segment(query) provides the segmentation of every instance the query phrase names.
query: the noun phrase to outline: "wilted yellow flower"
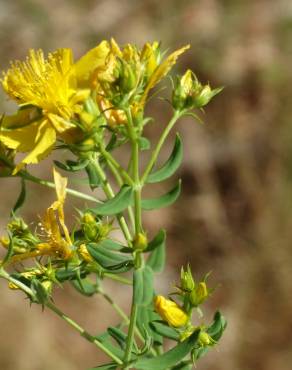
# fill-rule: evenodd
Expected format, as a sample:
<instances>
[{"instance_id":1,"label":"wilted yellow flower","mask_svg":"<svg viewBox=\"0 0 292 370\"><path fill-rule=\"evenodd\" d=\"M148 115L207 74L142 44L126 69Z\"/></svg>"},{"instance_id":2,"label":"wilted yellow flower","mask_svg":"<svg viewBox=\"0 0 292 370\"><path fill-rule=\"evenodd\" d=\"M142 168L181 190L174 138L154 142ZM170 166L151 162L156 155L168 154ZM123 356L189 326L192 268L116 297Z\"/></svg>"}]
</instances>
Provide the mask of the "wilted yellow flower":
<instances>
[{"instance_id":1,"label":"wilted yellow flower","mask_svg":"<svg viewBox=\"0 0 292 370\"><path fill-rule=\"evenodd\" d=\"M41 254L45 254L54 255L65 260L70 258L72 256L72 252L71 248L72 242L67 228L65 224L63 207L65 199L66 194L67 178L63 177L54 169L54 180L56 188L57 199L46 211L42 224L45 232L48 238L47 242L38 244L37 247ZM64 239L62 235L62 234L64 234Z\"/></svg>"},{"instance_id":2,"label":"wilted yellow flower","mask_svg":"<svg viewBox=\"0 0 292 370\"><path fill-rule=\"evenodd\" d=\"M86 245L85 244L81 244L78 249L78 251L81 256L85 261L89 263L93 261L93 260L87 249Z\"/></svg>"},{"instance_id":3,"label":"wilted yellow flower","mask_svg":"<svg viewBox=\"0 0 292 370\"><path fill-rule=\"evenodd\" d=\"M46 60L42 50L30 50L27 60L23 62L18 61L11 64L11 68L3 75L2 86L6 93L22 107L16 116L4 117L0 134L0 140L9 148L22 152L30 152L16 168L15 173L26 164L37 163L49 154L55 144L57 136L67 140L70 132L76 130L76 126L71 121L74 115L81 112L83 103L90 93L90 81L92 73L103 62L108 52L107 43L103 42L90 51L74 64L71 49L59 49L55 52L49 53Z\"/></svg>"},{"instance_id":4,"label":"wilted yellow flower","mask_svg":"<svg viewBox=\"0 0 292 370\"><path fill-rule=\"evenodd\" d=\"M173 301L167 299L162 296L156 296L154 299L154 303L155 309L160 316L164 320L170 325L176 327L181 327L186 325L189 319L188 316L178 304Z\"/></svg>"}]
</instances>

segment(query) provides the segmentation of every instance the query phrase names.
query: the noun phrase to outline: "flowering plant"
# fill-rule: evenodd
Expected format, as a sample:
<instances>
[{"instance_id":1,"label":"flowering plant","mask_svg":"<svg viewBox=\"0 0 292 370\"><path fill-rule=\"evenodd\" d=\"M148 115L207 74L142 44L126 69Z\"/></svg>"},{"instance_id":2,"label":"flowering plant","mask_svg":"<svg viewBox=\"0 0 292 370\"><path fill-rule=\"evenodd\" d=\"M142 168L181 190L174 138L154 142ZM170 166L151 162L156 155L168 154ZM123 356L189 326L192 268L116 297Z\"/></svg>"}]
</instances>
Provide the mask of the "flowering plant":
<instances>
[{"instance_id":1,"label":"flowering plant","mask_svg":"<svg viewBox=\"0 0 292 370\"><path fill-rule=\"evenodd\" d=\"M173 114L154 147L144 135L144 127L151 119L144 114L151 90L167 76L180 55L190 47L186 46L165 57L158 42L147 43L140 49L130 43L121 49L114 40L104 41L74 62L71 49L60 49L46 57L41 50L31 50L25 62L15 61L1 79L3 90L19 104L15 115L2 115L0 130L0 175L21 178L22 188L4 235L0 240L6 251L0 267L0 277L8 281L9 287L24 292L31 302L51 310L66 321L86 339L108 355L110 363L94 367L94 369L139 369L144 370L189 369L218 342L226 326L225 318L217 311L210 326L200 323L202 315L201 306L213 291L207 285L207 276L200 281L195 281L190 266L181 269L180 281L168 298L156 293L153 284L155 274L164 270L166 232L160 229L154 237L150 238L143 224L142 212L169 206L177 200L181 189L180 181L167 193L157 198L145 199L141 195L144 187L161 182L174 175L181 163L183 153L181 137L177 134L172 152L165 164L157 168L158 154L178 119L188 115L198 118L194 111L203 108L222 89L201 84L193 72L189 70L174 81L171 102ZM121 317L121 324L107 328L107 332L93 336L59 309L52 300L54 288L69 282L81 294L88 296L101 295L109 301ZM25 191L28 180L55 188L57 199L45 212L37 228L32 230L19 215L19 210L25 200ZM28 170L28 165L38 163L53 151L61 148L73 155L75 160L54 161L53 183L34 177ZM105 292L101 282L107 279L115 280L117 284L132 286L132 299L129 316ZM68 179L57 172L56 167L66 172L86 172L91 190L103 189L105 200L67 188ZM76 226L70 231L65 223L64 205L67 195L80 197L91 204L78 212ZM128 164L124 167L117 158L114 151L121 146L129 148ZM151 152L147 166L142 170L140 158L144 151ZM111 231L118 226L124 239L117 241ZM166 339L175 342L170 350L165 347ZM26 153L19 162L17 154L21 152ZM193 323L193 312L198 316Z\"/></svg>"}]
</instances>

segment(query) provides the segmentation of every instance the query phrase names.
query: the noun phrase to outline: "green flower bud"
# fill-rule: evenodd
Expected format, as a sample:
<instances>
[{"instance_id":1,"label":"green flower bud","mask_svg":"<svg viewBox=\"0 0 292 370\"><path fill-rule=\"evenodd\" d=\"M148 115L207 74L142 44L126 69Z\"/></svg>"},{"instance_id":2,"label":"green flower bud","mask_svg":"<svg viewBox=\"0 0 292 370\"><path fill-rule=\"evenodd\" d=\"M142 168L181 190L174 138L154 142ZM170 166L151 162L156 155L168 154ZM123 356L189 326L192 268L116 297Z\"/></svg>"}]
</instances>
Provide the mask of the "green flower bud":
<instances>
[{"instance_id":1,"label":"green flower bud","mask_svg":"<svg viewBox=\"0 0 292 370\"><path fill-rule=\"evenodd\" d=\"M190 267L190 265L187 266L187 271L184 271L184 269L182 266L181 271L181 288L183 291L190 292L195 288L195 284Z\"/></svg>"},{"instance_id":2,"label":"green flower bud","mask_svg":"<svg viewBox=\"0 0 292 370\"><path fill-rule=\"evenodd\" d=\"M137 83L137 79L135 67L127 63L123 62L122 61L122 65L120 79L120 87L122 92L127 93L131 91L136 87Z\"/></svg>"},{"instance_id":3,"label":"green flower bud","mask_svg":"<svg viewBox=\"0 0 292 370\"><path fill-rule=\"evenodd\" d=\"M202 330L201 330L199 334L198 341L201 346L204 347L210 346L215 344L216 343L208 333Z\"/></svg>"},{"instance_id":4,"label":"green flower bud","mask_svg":"<svg viewBox=\"0 0 292 370\"><path fill-rule=\"evenodd\" d=\"M91 241L95 241L97 237L99 232L98 225L95 218L91 213L87 212L83 215L82 222L82 229L84 234L86 238L87 239Z\"/></svg>"},{"instance_id":5,"label":"green flower bud","mask_svg":"<svg viewBox=\"0 0 292 370\"><path fill-rule=\"evenodd\" d=\"M148 243L147 236L143 233L137 233L133 241L133 248L136 250L143 250L147 247Z\"/></svg>"},{"instance_id":6,"label":"green flower bud","mask_svg":"<svg viewBox=\"0 0 292 370\"><path fill-rule=\"evenodd\" d=\"M220 92L221 92L223 88L217 88L213 90L211 88L209 85L204 85L206 86L200 86L202 87L198 90L202 90L197 94L198 95L194 94L194 103L197 108L200 108L208 104L212 98Z\"/></svg>"},{"instance_id":7,"label":"green flower bud","mask_svg":"<svg viewBox=\"0 0 292 370\"><path fill-rule=\"evenodd\" d=\"M199 282L190 294L189 299L189 300L192 305L192 306L196 307L201 304L208 298L209 294L209 292L206 284L203 280L203 282Z\"/></svg>"}]
</instances>

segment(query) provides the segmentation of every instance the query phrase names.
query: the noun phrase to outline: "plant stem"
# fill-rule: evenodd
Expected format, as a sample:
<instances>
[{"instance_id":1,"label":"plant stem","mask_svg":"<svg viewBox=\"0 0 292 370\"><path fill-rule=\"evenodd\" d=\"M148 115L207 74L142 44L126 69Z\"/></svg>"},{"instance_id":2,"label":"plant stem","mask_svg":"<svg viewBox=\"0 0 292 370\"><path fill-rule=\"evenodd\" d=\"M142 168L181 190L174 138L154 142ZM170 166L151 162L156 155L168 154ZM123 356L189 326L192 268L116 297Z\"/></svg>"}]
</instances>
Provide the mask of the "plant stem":
<instances>
[{"instance_id":1,"label":"plant stem","mask_svg":"<svg viewBox=\"0 0 292 370\"><path fill-rule=\"evenodd\" d=\"M90 342L94 344L105 353L118 364L121 365L122 361L109 350L97 339L89 333L83 328L73 320L70 318L59 309L52 303L48 301L45 305L71 326L81 334L81 336L88 340Z\"/></svg>"},{"instance_id":2,"label":"plant stem","mask_svg":"<svg viewBox=\"0 0 292 370\"><path fill-rule=\"evenodd\" d=\"M125 353L124 360L123 362L125 366L124 369L128 369L128 367L127 365L130 359L131 359L131 355L134 337L135 328L136 324L137 314L138 308L136 304L132 301L132 304L130 318L127 341Z\"/></svg>"},{"instance_id":3,"label":"plant stem","mask_svg":"<svg viewBox=\"0 0 292 370\"><path fill-rule=\"evenodd\" d=\"M28 173L29 172L22 171L17 175L19 176L26 180L42 185L52 188L56 188L54 183L49 181L43 180ZM74 189L66 188L66 193L76 197L90 201L97 203L100 203L97 199L91 196L75 190Z\"/></svg>"},{"instance_id":4,"label":"plant stem","mask_svg":"<svg viewBox=\"0 0 292 370\"><path fill-rule=\"evenodd\" d=\"M80 333L85 339L94 344L105 353L113 360L118 364L121 365L122 361L104 346L102 343L89 333L72 319L65 314L51 302L46 302L44 305L55 313L72 327ZM24 284L17 280L13 278L2 268L0 270L0 277L1 277L12 283L27 294L33 299L35 299L35 295L33 291L28 287Z\"/></svg>"},{"instance_id":5,"label":"plant stem","mask_svg":"<svg viewBox=\"0 0 292 370\"><path fill-rule=\"evenodd\" d=\"M106 194L107 198L109 199L113 198L115 194L110 185L104 172L99 163L97 159L95 160L91 160L94 165L98 175L100 178L102 182L102 186L105 194ZM123 215L119 214L117 217L120 226L125 238L127 241L128 245L131 245L132 238L125 219Z\"/></svg>"},{"instance_id":6,"label":"plant stem","mask_svg":"<svg viewBox=\"0 0 292 370\"><path fill-rule=\"evenodd\" d=\"M141 178L141 184L144 184L155 163L160 152L161 148L174 125L180 117L182 113L176 110L173 116L164 130L155 148L152 153L148 164L142 177Z\"/></svg>"},{"instance_id":7,"label":"plant stem","mask_svg":"<svg viewBox=\"0 0 292 370\"><path fill-rule=\"evenodd\" d=\"M129 175L125 169L117 162L111 154L111 153L106 150L103 145L104 144L99 144L100 152L109 164L111 164L115 169L119 175L123 177L124 181L130 185L132 185L134 184L133 180Z\"/></svg>"},{"instance_id":8,"label":"plant stem","mask_svg":"<svg viewBox=\"0 0 292 370\"><path fill-rule=\"evenodd\" d=\"M127 108L126 112L128 125L127 125L130 138L132 146L132 155L131 157L133 169L134 185L134 210L135 232L137 235L142 229L142 223L141 200L141 188L140 184L139 163L139 147L137 135L134 128L132 119L131 110ZM130 319L125 354L124 359L124 363L125 369L128 369L128 364L131 359L132 350L137 317L138 307L135 301L134 295L132 292L132 301ZM135 256L135 269L139 268L139 263L141 259L139 252Z\"/></svg>"}]
</instances>

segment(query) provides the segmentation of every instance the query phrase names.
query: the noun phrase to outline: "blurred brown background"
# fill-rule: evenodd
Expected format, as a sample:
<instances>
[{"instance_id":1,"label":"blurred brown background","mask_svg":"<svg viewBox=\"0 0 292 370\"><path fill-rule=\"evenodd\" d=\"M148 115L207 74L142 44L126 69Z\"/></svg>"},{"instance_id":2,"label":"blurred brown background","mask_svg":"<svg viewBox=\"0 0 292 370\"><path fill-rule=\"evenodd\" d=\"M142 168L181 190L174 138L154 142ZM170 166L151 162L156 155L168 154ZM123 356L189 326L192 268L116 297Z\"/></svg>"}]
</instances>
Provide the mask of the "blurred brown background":
<instances>
[{"instance_id":1,"label":"blurred brown background","mask_svg":"<svg viewBox=\"0 0 292 370\"><path fill-rule=\"evenodd\" d=\"M181 264L191 263L197 277L212 269L211 283L219 286L206 308L207 319L219 307L228 319L229 326L220 345L196 365L200 370L290 370L292 361L292 250L291 246L292 234L292 82L292 2L288 0L146 0L142 1L126 0L0 0L0 67L6 70L10 60L25 57L29 48L42 48L48 51L60 47L72 47L77 57L104 38L115 37L119 43L133 42L142 45L145 41L161 40L165 48L173 49L189 42L193 47L181 59L176 69L181 72L191 67L203 82L210 81L212 86L225 85L225 90L207 107L204 127L187 118L176 126L184 138L185 161L180 171L183 182L183 192L178 203L170 209L157 212L150 216L146 214L146 223L152 235L160 226L168 229L168 270L159 278L158 291L165 293L178 276ZM1 293L0 318L0 370L82 370L97 364L101 358L98 352L57 318L37 306L29 307L22 294L8 289L3 280L0 285ZM80 297L70 288L56 291L56 303L91 331L96 332L117 321L109 306L98 297L91 299ZM22 212L27 221L35 221L54 197L53 191L30 184L27 203ZM19 187L18 180L0 179L0 227L2 231ZM169 116L169 105L160 101L150 103L149 112L158 120L147 128L147 132L154 140ZM130 291L114 284L106 285L126 309ZM52 160L46 160L41 169L30 169L44 178L50 179L49 166ZM11 112L15 107L1 95L0 104L1 111ZM171 140L160 158L165 158L171 149ZM82 186L75 179L70 186L77 188ZM69 217L74 206L66 210Z\"/></svg>"}]
</instances>

